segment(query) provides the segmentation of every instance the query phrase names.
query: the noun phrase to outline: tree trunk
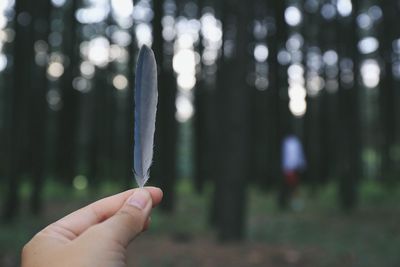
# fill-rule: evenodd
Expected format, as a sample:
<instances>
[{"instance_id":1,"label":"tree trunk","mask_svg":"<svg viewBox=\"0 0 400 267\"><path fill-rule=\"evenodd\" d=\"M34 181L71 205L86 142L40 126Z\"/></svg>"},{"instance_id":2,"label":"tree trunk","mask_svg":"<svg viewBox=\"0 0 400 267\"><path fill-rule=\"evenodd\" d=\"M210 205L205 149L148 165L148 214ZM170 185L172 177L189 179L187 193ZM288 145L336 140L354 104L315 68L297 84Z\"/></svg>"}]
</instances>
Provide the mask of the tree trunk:
<instances>
[{"instance_id":1,"label":"tree trunk","mask_svg":"<svg viewBox=\"0 0 400 267\"><path fill-rule=\"evenodd\" d=\"M33 214L38 215L42 210L42 191L45 180L45 153L46 141L45 137L46 129L47 101L46 103L47 83L46 66L33 66L33 77L32 81L33 89L30 94L31 103L31 110L29 114L30 130L30 147L31 167L32 185L33 189L30 202ZM35 41L42 41L47 42L50 28L50 15L51 5L50 0L41 0L40 4L36 5L33 11L34 18L33 22L36 26Z\"/></svg>"},{"instance_id":2,"label":"tree trunk","mask_svg":"<svg viewBox=\"0 0 400 267\"><path fill-rule=\"evenodd\" d=\"M58 131L56 172L59 179L67 185L71 185L72 180L75 174L76 168L75 169L76 148L77 118L79 110L79 92L73 88L72 82L76 73L78 52L77 33L77 22L75 17L75 13L78 7L78 0L69 0L65 5L66 10L65 15L67 23L64 32L63 45L64 54L68 56L69 60L69 64L65 67L65 71L62 80L62 88L61 93L63 105L58 118Z\"/></svg>"},{"instance_id":3,"label":"tree trunk","mask_svg":"<svg viewBox=\"0 0 400 267\"><path fill-rule=\"evenodd\" d=\"M176 84L172 69L166 69L164 65L163 40L162 33L163 1L154 1L154 18L153 23L154 37L154 41L153 45L159 73L158 80L159 80L158 87L159 95L158 102L156 126L155 141L155 155L154 164L152 171L153 177L155 181L164 191L164 198L160 207L167 212L173 211L174 206L175 192L174 188L176 179L176 147L177 125L175 117L176 109L175 105L176 93Z\"/></svg>"},{"instance_id":4,"label":"tree trunk","mask_svg":"<svg viewBox=\"0 0 400 267\"><path fill-rule=\"evenodd\" d=\"M31 65L29 63L33 61L32 10L33 1L25 0L17 0L15 4L15 26L14 55L14 68L13 72L14 78L13 90L11 93L11 104L10 125L8 139L8 168L7 172L8 180L8 188L4 197L4 206L3 215L6 220L12 220L18 213L20 203L19 190L22 172L26 169L25 150L27 146L27 123L25 117L28 112L28 106L29 92L32 90L30 77ZM23 79L20 75L24 75Z\"/></svg>"},{"instance_id":5,"label":"tree trunk","mask_svg":"<svg viewBox=\"0 0 400 267\"><path fill-rule=\"evenodd\" d=\"M249 15L252 2L246 3L237 1L225 1L224 12L224 32L226 36L224 42L224 53L218 75L218 84L217 95L218 111L217 116L219 128L218 141L218 175L216 183L217 205L217 220L218 236L221 241L243 240L245 227L246 187L249 172L248 165L249 130L248 115L249 93L246 81L248 53L248 35ZM228 52L227 48L227 42L233 46Z\"/></svg>"},{"instance_id":6,"label":"tree trunk","mask_svg":"<svg viewBox=\"0 0 400 267\"><path fill-rule=\"evenodd\" d=\"M339 30L340 56L353 59L353 65L354 81L351 88L345 88L341 83L339 90L339 119L341 122L340 143L340 158L339 193L340 206L346 211L356 208L357 202L357 188L360 177L360 146L361 148L359 96L360 87L358 83L358 76L359 68L357 44L358 36L358 28L356 20L359 11L357 2L353 3L353 12L350 18L341 20L339 26Z\"/></svg>"},{"instance_id":7,"label":"tree trunk","mask_svg":"<svg viewBox=\"0 0 400 267\"><path fill-rule=\"evenodd\" d=\"M383 135L381 147L382 158L381 175L390 184L395 178L395 168L394 170L395 163L391 155L391 151L395 144L396 140L396 96L392 68L393 63L392 56L392 45L395 38L398 38L399 30L396 30L393 26L395 19L398 14L399 10L393 6L391 1L381 3L383 10L383 27L380 28L381 35L379 39L383 42L382 56L385 63L384 70L384 74L382 77L382 84L379 89L380 111L380 118L382 131Z\"/></svg>"},{"instance_id":8,"label":"tree trunk","mask_svg":"<svg viewBox=\"0 0 400 267\"><path fill-rule=\"evenodd\" d=\"M291 131L292 125L292 116L289 110L288 83L287 74L287 67L280 64L277 60L278 51L284 48L287 40L288 30L287 25L285 21L284 14L286 7L285 1L274 1L274 11L276 22L276 38L273 44L273 51L275 51L275 58L273 53L271 56L271 61L274 71L271 77L276 88L272 88L271 97L269 104L271 105L274 123L276 129L272 130L273 138L271 142L274 148L275 156L273 159L274 166L273 171L279 191L277 200L280 208L282 209L286 208L287 200L284 192L287 192L286 184L284 182L282 167L282 155L281 146L285 135L286 135Z\"/></svg>"}]
</instances>

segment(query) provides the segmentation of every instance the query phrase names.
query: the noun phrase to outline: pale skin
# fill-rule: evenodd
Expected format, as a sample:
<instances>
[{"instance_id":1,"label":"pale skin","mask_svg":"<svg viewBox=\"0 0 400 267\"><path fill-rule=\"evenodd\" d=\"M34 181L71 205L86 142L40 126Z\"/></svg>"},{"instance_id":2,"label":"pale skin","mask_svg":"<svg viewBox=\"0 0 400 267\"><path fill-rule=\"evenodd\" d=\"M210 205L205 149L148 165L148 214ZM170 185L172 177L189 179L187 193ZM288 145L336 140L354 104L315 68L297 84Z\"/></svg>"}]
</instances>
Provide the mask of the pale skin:
<instances>
[{"instance_id":1,"label":"pale skin","mask_svg":"<svg viewBox=\"0 0 400 267\"><path fill-rule=\"evenodd\" d=\"M162 192L159 188L151 187L146 187L142 189L134 189L102 199L74 212L63 218L51 224L37 234L24 246L22 254L22 267L41 267L45 266L60 267L126 267L126 250L128 245L142 232L147 229L152 208L160 203L162 196Z\"/></svg>"}]
</instances>

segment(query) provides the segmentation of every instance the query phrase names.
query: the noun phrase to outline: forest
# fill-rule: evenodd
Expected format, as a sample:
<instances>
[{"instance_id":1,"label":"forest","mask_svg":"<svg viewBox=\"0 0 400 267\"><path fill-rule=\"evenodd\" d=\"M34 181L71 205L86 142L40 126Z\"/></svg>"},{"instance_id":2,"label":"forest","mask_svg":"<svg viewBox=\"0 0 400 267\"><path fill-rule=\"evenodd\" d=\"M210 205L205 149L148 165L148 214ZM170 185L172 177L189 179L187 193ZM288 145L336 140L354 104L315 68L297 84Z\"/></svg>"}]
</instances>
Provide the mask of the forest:
<instances>
[{"instance_id":1,"label":"forest","mask_svg":"<svg viewBox=\"0 0 400 267\"><path fill-rule=\"evenodd\" d=\"M400 182L400 1L351 0L0 0L0 266L9 267L19 266L19 250L40 228L79 207L103 196L117 193L136 186L132 169L133 149L135 69L139 49L144 45L153 48L158 68L158 102L153 163L148 184L163 188L164 199L152 218L152 229L141 237L132 257L135 266L324 266L400 266L400 255L396 249L400 246L399 216ZM291 157L302 166L290 169L285 162Z\"/></svg>"}]
</instances>

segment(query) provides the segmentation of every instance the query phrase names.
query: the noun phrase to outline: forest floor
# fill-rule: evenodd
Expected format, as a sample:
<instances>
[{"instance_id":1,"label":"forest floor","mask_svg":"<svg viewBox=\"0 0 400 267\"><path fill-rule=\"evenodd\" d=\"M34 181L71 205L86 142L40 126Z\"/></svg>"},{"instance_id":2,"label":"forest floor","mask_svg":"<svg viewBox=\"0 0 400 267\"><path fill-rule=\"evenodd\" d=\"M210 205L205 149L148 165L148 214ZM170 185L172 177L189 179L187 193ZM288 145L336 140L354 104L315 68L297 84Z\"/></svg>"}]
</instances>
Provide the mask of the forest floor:
<instances>
[{"instance_id":1,"label":"forest floor","mask_svg":"<svg viewBox=\"0 0 400 267\"><path fill-rule=\"evenodd\" d=\"M360 204L357 210L349 214L342 213L336 206L335 186L328 185L311 194L307 188L302 188L299 195L303 208L297 211L279 211L275 206L275 194L265 194L255 189L250 190L246 237L246 241L238 243L221 243L216 240L216 233L207 225L210 200L210 189L201 196L194 193L188 183L183 182L178 187L177 207L174 213L168 215L156 210L152 216L152 224L149 231L139 237L129 249L128 258L129 266L149 267L180 267L187 266L200 267L229 266L233 267L258 266L288 267L295 266L332 267L371 267L375 266L396 267L400 266L400 187L391 190L385 189L373 183L368 183L362 186ZM0 224L0 267L19 267L19 251L22 245L36 232L48 223L100 196L81 192L64 192L60 189L51 189L47 196L44 216L40 218L33 218L27 215L23 216L13 224ZM112 186L106 186L101 195L109 194L117 189Z\"/></svg>"}]
</instances>

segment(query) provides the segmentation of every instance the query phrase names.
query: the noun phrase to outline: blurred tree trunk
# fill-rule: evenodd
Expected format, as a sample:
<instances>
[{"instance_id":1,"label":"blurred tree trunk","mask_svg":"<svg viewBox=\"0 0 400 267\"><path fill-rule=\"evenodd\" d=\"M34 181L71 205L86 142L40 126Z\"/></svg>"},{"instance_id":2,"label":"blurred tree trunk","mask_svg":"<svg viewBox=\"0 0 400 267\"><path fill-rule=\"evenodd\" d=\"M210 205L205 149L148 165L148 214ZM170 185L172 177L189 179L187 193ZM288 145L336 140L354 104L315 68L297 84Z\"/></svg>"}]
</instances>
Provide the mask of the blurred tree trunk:
<instances>
[{"instance_id":1,"label":"blurred tree trunk","mask_svg":"<svg viewBox=\"0 0 400 267\"><path fill-rule=\"evenodd\" d=\"M45 180L45 154L46 140L45 136L46 132L46 123L47 107L46 96L48 84L46 73L46 65L40 66L32 62L33 77L32 82L33 89L30 93L31 105L29 116L30 130L30 150L32 183L32 187L33 189L30 202L32 212L37 215L42 211L42 191ZM40 42L47 43L50 27L50 18L51 4L50 0L40 0L33 10L33 14L34 18L33 22L35 27L35 41Z\"/></svg>"},{"instance_id":2,"label":"blurred tree trunk","mask_svg":"<svg viewBox=\"0 0 400 267\"><path fill-rule=\"evenodd\" d=\"M393 167L394 167L394 174L400 173L400 153L398 152L400 147L400 105L397 103L400 103L400 90L395 90L393 98L396 104L394 108L395 118L394 122L395 128L395 147L393 147L390 154L393 158L395 163ZM391 29L395 30L395 34L399 39L400 33L400 28L392 26L400 24L400 16L397 15L400 14L400 5L398 5L393 8L396 12L396 17L394 18L391 26L394 28ZM400 75L395 76L397 77L393 76L393 84L394 88L400 88ZM400 64L400 52L397 52L397 64ZM392 76L394 68L387 71L392 71ZM394 175L394 180L398 176ZM393 46L391 51L394 52ZM388 27L385 24L384 27Z\"/></svg>"},{"instance_id":3,"label":"blurred tree trunk","mask_svg":"<svg viewBox=\"0 0 400 267\"><path fill-rule=\"evenodd\" d=\"M117 156L114 153L114 149L113 149L116 145L116 130L117 128L115 124L117 120L116 115L117 117L116 97L118 88L117 90L113 84L113 79L115 74L117 70L117 67L114 62L110 62L104 70L104 77L106 78L103 84L104 88L103 100L104 104L103 108L104 130L104 172L104 177L106 180L115 179L116 177ZM110 13L107 19L107 27L117 27L115 22ZM109 35L105 34L110 44L114 43L113 42ZM108 1L109 8L111 8L111 0ZM106 30L105 26L104 28L105 32Z\"/></svg>"},{"instance_id":4,"label":"blurred tree trunk","mask_svg":"<svg viewBox=\"0 0 400 267\"><path fill-rule=\"evenodd\" d=\"M209 90L204 79L206 74L202 73L202 76L197 81L194 90L194 102L195 113L193 118L194 132L194 165L194 186L197 192L201 193L203 190L205 180L208 175L210 167L207 163L208 153L208 145L210 140L208 139L207 130L208 123L206 113L207 115L207 108L206 103L210 104ZM202 18L202 10L204 6L204 0L199 0L198 17ZM200 34L199 49L199 53L202 57L204 49L202 36ZM202 71L206 67L202 65Z\"/></svg>"},{"instance_id":5,"label":"blurred tree trunk","mask_svg":"<svg viewBox=\"0 0 400 267\"><path fill-rule=\"evenodd\" d=\"M269 80L268 74L269 70L269 64L267 61L263 62L256 61L251 57L249 69L252 84L249 90L250 97L249 112L249 150L250 162L248 176L249 182L257 184L266 189L271 181L270 165L268 160L271 150L269 146L270 134L271 118L276 116L271 116L271 106L267 104L270 96L270 84L261 86L257 84L259 80L263 79ZM265 2L255 1L251 9L251 25L258 23L266 27L266 19L268 9ZM267 40L267 36L259 36L253 33L250 40L252 50L254 46L262 43L266 45L270 48L270 44ZM268 34L273 33L272 29L266 28Z\"/></svg>"},{"instance_id":6,"label":"blurred tree trunk","mask_svg":"<svg viewBox=\"0 0 400 267\"><path fill-rule=\"evenodd\" d=\"M26 157L27 137L26 133L28 129L28 125L26 118L28 112L29 100L29 93L32 89L30 72L32 65L30 64L33 60L32 7L34 3L28 0L17 0L15 3L15 19L14 23L15 27L14 53L13 88L11 94L11 106L9 122L8 149L8 168L7 173L8 183L6 193L4 196L4 206L3 215L6 220L11 220L17 215L20 205L19 191L22 173L26 167Z\"/></svg>"},{"instance_id":7,"label":"blurred tree trunk","mask_svg":"<svg viewBox=\"0 0 400 267\"><path fill-rule=\"evenodd\" d=\"M324 88L313 95L309 93L307 99L307 112L305 118L306 128L305 126L307 168L307 181L311 186L313 195L316 191L318 186L324 182L333 174L336 151L335 147L337 132L337 98L338 84L335 88L335 82L338 82L338 72L332 71L339 66L338 61L331 65L322 64L319 68L310 63L314 62L307 56L305 63L307 67L306 80L308 83L310 75L316 75L323 78L325 82ZM320 13L321 9L318 7L306 16L305 35L305 39L307 42L308 52L322 57L326 51L331 51L337 53L337 43L336 20L332 19L330 20L324 19ZM307 84L308 90L313 85Z\"/></svg>"},{"instance_id":8,"label":"blurred tree trunk","mask_svg":"<svg viewBox=\"0 0 400 267\"><path fill-rule=\"evenodd\" d=\"M153 24L154 36L153 46L158 66L158 89L159 93L157 114L155 140L155 154L154 165L152 169L152 173L155 181L164 191L164 198L160 207L165 211L170 212L174 208L176 172L176 147L177 125L175 117L176 109L175 105L176 93L176 84L172 69L165 68L164 63L164 49L162 33L163 0L153 2L154 14Z\"/></svg>"},{"instance_id":9,"label":"blurred tree trunk","mask_svg":"<svg viewBox=\"0 0 400 267\"><path fill-rule=\"evenodd\" d=\"M275 34L268 37L271 44L270 54L268 58L268 61L270 65L269 72L269 83L267 104L269 108L269 116L270 126L268 132L268 144L269 150L267 163L272 180L271 182L274 186L279 185L282 180L281 157L281 145L284 134L284 126L283 122L285 114L288 115L287 101L284 101L281 96L281 91L286 87L287 83L282 74L286 71L278 61L278 51L283 48L285 44L287 33L286 25L284 19L285 1L267 1L267 8L273 11L272 15L275 20Z\"/></svg>"},{"instance_id":10,"label":"blurred tree trunk","mask_svg":"<svg viewBox=\"0 0 400 267\"><path fill-rule=\"evenodd\" d=\"M276 38L273 44L273 49L277 52L274 59L272 54L271 57L272 65L275 70L271 78L275 80L275 89L272 89L271 103L269 103L275 112L276 116L275 120L274 141L274 150L276 154L273 161L275 165L274 174L278 190L277 201L280 208L283 209L287 207L287 186L284 181L282 166L282 143L285 136L292 131L293 117L290 113L289 107L288 84L287 67L278 62L277 57L279 51L285 49L288 33L288 28L284 17L286 6L286 1L274 1L274 11L276 22Z\"/></svg>"},{"instance_id":11,"label":"blurred tree trunk","mask_svg":"<svg viewBox=\"0 0 400 267\"><path fill-rule=\"evenodd\" d=\"M108 72L104 69L97 68L96 71L96 75L94 79L94 87L92 91L92 97L93 105L90 140L89 157L89 173L88 177L92 190L96 191L98 188L102 179L108 173L107 171L110 163L107 157L107 149L110 136L107 134L109 131L108 127L110 127L108 115L106 113L110 111L108 108L108 89L109 91L107 78Z\"/></svg>"},{"instance_id":12,"label":"blurred tree trunk","mask_svg":"<svg viewBox=\"0 0 400 267\"><path fill-rule=\"evenodd\" d=\"M216 88L216 75L212 70L217 66L202 64L202 69L194 90L194 100L195 114L193 119L194 123L194 180L195 188L198 193L203 192L205 183L208 181L215 181L216 156L216 128L217 128L215 116L216 112L216 100L215 96ZM219 4L210 2L210 0L201 0L199 3L199 18L201 18L206 7L210 7L219 8ZM204 51L203 41L202 37L199 42L199 52L202 56Z\"/></svg>"},{"instance_id":13,"label":"blurred tree trunk","mask_svg":"<svg viewBox=\"0 0 400 267\"><path fill-rule=\"evenodd\" d=\"M304 122L305 126L304 130L305 134L305 152L307 160L307 165L306 178L308 183L311 184L314 192L317 185L320 181L321 175L320 170L322 166L321 161L321 122L323 121L322 116L322 104L324 100L329 97L325 91L313 95L307 94L307 111L304 118ZM315 13L305 13L304 26L303 28L304 32L304 37L307 42L307 47L305 50L305 57L304 61L306 68L305 79L307 82L307 77L312 71L307 64L308 57L307 53L311 52L313 48L318 47L322 50L321 53L324 53L326 49L325 44L330 43L328 40L323 45L322 42L327 38L332 39L330 31L321 32L321 43L319 43L318 36L318 30L321 24L328 27L330 24L323 21L319 21L319 7Z\"/></svg>"},{"instance_id":14,"label":"blurred tree trunk","mask_svg":"<svg viewBox=\"0 0 400 267\"><path fill-rule=\"evenodd\" d=\"M6 188L8 186L6 177L7 177L9 158L8 151L11 120L12 99L11 98L13 91L13 73L12 69L9 65L0 75L0 115L0 147L4 148L0 150L0 177L4 177L0 181L0 187ZM4 44L3 49L3 53L8 56L11 56L12 50L12 44Z\"/></svg>"},{"instance_id":15,"label":"blurred tree trunk","mask_svg":"<svg viewBox=\"0 0 400 267\"><path fill-rule=\"evenodd\" d=\"M124 139L122 143L124 144L123 149L124 160L123 167L124 165L123 178L122 183L124 188L128 189L132 188L135 184L135 178L133 172L133 156L134 134L134 101L135 79L136 58L137 50L137 41L135 38L135 34L134 27L131 27L130 34L132 39L131 44L127 47L129 55L128 68L127 74L128 84L128 90L126 95L125 120L125 132ZM134 0L133 3L135 6L139 0Z\"/></svg>"},{"instance_id":16,"label":"blurred tree trunk","mask_svg":"<svg viewBox=\"0 0 400 267\"><path fill-rule=\"evenodd\" d=\"M321 57L326 52L330 50L336 53L338 56L337 62L331 66L329 66L323 63L321 74L325 82L325 86L317 97L319 102L318 110L315 111L315 116L319 117L318 121L318 128L314 130L319 134L314 138L309 137L310 146L314 146L313 162L315 170L313 175L312 182L314 186L326 182L332 177L337 177L338 173L340 157L337 144L342 142L338 139L340 126L339 109L339 94L340 86L339 81L340 59L340 49L338 43L338 36L337 27L338 19L333 19L324 23L321 20L323 19L320 15L320 22L313 22L321 32L317 33L320 37L318 46L321 50ZM335 74L335 67L337 70Z\"/></svg>"},{"instance_id":17,"label":"blurred tree trunk","mask_svg":"<svg viewBox=\"0 0 400 267\"><path fill-rule=\"evenodd\" d=\"M248 154L249 140L249 125L248 121L249 101L249 89L246 81L248 53L248 37L249 16L253 2L247 3L237 0L224 2L223 28L226 36L224 40L224 54L218 74L217 104L218 136L218 176L216 182L217 226L219 239L223 241L241 240L244 236L245 223L246 187L249 170Z\"/></svg>"},{"instance_id":18,"label":"blurred tree trunk","mask_svg":"<svg viewBox=\"0 0 400 267\"><path fill-rule=\"evenodd\" d=\"M131 188L133 184L134 180L133 169L133 146L134 142L133 138L134 134L133 130L134 128L134 99L135 77L135 70L136 62L135 63L136 48L135 35L132 29L131 33L132 41L129 47L128 78L127 76L129 82L126 103L126 133L127 135L124 141L124 151L123 155L125 155L124 180L123 185L127 188Z\"/></svg>"},{"instance_id":19,"label":"blurred tree trunk","mask_svg":"<svg viewBox=\"0 0 400 267\"><path fill-rule=\"evenodd\" d=\"M212 147L210 147L211 141L210 131L211 131L210 127L212 123L212 117L210 121L210 115L213 105L212 89L207 87L206 81L202 80L199 80L194 91L194 107L195 107L194 124L194 186L197 192L199 193L203 192L205 182L212 174L212 169L213 163L211 159L213 158Z\"/></svg>"},{"instance_id":20,"label":"blurred tree trunk","mask_svg":"<svg viewBox=\"0 0 400 267\"><path fill-rule=\"evenodd\" d=\"M341 19L338 28L339 35L340 53L342 57L353 59L353 67L354 81L351 87L347 89L341 82L339 90L339 119L341 123L340 140L339 144L340 148L340 157L339 190L339 198L341 207L347 211L356 207L358 198L357 187L359 183L360 177L361 160L360 155L361 142L360 127L360 120L359 97L360 86L358 82L359 68L357 44L358 36L358 26L356 21L359 10L357 0L353 4L353 11L351 17Z\"/></svg>"},{"instance_id":21,"label":"blurred tree trunk","mask_svg":"<svg viewBox=\"0 0 400 267\"><path fill-rule=\"evenodd\" d=\"M68 0L65 5L65 26L63 34L63 52L67 59L67 65L65 65L65 71L62 77L61 91L62 101L62 106L58 120L58 139L56 149L57 158L56 167L56 172L59 179L67 185L71 185L72 180L75 174L76 142L77 122L77 118L79 111L79 92L73 88L73 80L76 73L77 59L79 54L78 50L79 44L77 41L77 27L78 23L75 16L75 13L78 7L79 0Z\"/></svg>"},{"instance_id":22,"label":"blurred tree trunk","mask_svg":"<svg viewBox=\"0 0 400 267\"><path fill-rule=\"evenodd\" d=\"M393 63L392 54L392 45L394 40L399 37L399 30L392 26L399 13L398 8L394 7L392 2L388 1L386 2L382 2L383 14L383 24L379 30L380 34L379 38L382 42L382 53L381 53L385 63L384 70L384 74L382 77L382 85L379 89L380 111L380 119L382 127L383 136L382 141L382 160L381 173L383 178L387 181L392 181L395 175L393 156L391 158L391 153L396 141L396 96L392 68Z\"/></svg>"},{"instance_id":23,"label":"blurred tree trunk","mask_svg":"<svg viewBox=\"0 0 400 267\"><path fill-rule=\"evenodd\" d=\"M115 89L113 86L111 81L114 74L113 63L109 62L106 66L96 68L96 74L94 80L94 86L92 90L93 96L92 126L90 138L89 177L89 181L91 185L90 189L92 189L94 193L98 189L102 181L109 179L115 178L114 173L114 166L116 162L116 159L113 154L114 140L114 134L115 128L114 126L116 110L115 105ZM106 20L107 24L112 26L110 27L116 27L110 13ZM107 34L103 34L110 44L113 42ZM101 30L106 31L105 27Z\"/></svg>"}]
</instances>

